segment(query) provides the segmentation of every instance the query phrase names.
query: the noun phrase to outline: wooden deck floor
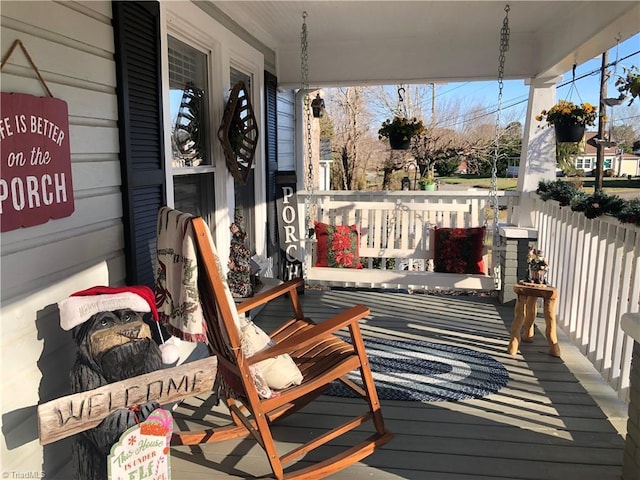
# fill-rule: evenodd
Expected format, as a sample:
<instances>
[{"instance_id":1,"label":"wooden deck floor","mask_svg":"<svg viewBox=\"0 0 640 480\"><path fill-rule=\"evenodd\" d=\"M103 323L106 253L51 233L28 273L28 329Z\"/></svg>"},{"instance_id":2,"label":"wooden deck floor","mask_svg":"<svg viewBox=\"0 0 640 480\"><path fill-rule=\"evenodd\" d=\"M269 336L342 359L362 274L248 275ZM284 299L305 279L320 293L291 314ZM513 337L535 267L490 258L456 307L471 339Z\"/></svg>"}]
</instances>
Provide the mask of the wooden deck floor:
<instances>
[{"instance_id":1,"label":"wooden deck floor","mask_svg":"<svg viewBox=\"0 0 640 480\"><path fill-rule=\"evenodd\" d=\"M430 295L361 291L309 291L302 298L306 315L319 321L338 310L356 303L363 303L371 308L372 314L362 325L364 335L426 340L469 348L488 354L505 365L511 376L508 385L496 394L481 399L431 403L392 401L382 401L386 423L396 436L390 443L361 462L330 478L348 480L369 479L464 480L502 479L513 480L616 480L621 476L627 408L576 349L559 333L563 359L548 357L546 343L539 327L533 344L525 344L517 357L506 355L509 328L513 318L513 307L499 306L493 297ZM251 439L194 447L172 448L172 470L174 480L249 478L270 473L265 456ZM354 400L324 396L302 412L287 419L276 430L281 446L290 448L306 439L310 433L325 429L333 418L354 409ZM176 415L179 426L226 421L223 409L211 407L212 398L194 398L183 404ZM272 329L288 300L270 304L255 321L268 331Z\"/></svg>"}]
</instances>

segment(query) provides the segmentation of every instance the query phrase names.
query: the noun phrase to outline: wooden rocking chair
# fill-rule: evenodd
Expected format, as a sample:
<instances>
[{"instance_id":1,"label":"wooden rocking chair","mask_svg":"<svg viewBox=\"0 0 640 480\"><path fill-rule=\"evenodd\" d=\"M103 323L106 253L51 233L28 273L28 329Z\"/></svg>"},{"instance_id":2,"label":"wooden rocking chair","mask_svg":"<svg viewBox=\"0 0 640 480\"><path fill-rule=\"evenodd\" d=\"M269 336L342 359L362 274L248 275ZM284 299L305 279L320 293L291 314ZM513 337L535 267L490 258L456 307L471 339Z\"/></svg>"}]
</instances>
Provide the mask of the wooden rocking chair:
<instances>
[{"instance_id":1,"label":"wooden rocking chair","mask_svg":"<svg viewBox=\"0 0 640 480\"><path fill-rule=\"evenodd\" d=\"M202 218L193 217L192 221L199 264L198 271L201 302L207 323L209 340L213 352L218 358L218 379L223 388L220 395L229 409L232 423L224 427L197 432L174 432L172 445L195 445L226 440L251 434L264 450L276 479L319 479L332 474L364 458L392 439L393 435L385 427L381 410L358 322L369 314L369 309L362 305L357 305L317 325L304 316L296 289L302 285L302 280L290 281L263 293L257 295L236 307L223 278L208 227ZM339 380L357 392L368 407L364 413L294 449L281 455L277 452L271 428L274 421L295 412L316 398L335 380ZM289 295L293 316L271 335L273 345L249 357L243 355L241 338L237 326L238 314L242 314L282 295ZM280 390L269 398L260 397L250 367L261 361L282 354L289 354L304 376L301 384ZM283 466L369 421L373 423L374 433L352 447L312 465L285 472ZM364 389L345 377L346 373L360 369ZM338 338L334 332L347 327L351 337L351 344Z\"/></svg>"}]
</instances>

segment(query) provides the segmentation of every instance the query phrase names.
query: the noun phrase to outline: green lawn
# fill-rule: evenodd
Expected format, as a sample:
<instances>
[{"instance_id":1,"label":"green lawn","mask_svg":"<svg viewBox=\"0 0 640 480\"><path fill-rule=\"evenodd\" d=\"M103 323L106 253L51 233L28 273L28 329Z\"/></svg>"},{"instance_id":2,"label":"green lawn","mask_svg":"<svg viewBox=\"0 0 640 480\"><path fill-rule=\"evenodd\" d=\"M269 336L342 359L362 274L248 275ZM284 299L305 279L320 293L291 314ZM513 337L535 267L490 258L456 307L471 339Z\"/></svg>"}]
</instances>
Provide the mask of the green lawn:
<instances>
[{"instance_id":1,"label":"green lawn","mask_svg":"<svg viewBox=\"0 0 640 480\"><path fill-rule=\"evenodd\" d=\"M438 180L443 183L452 184L458 184L466 186L468 188L490 188L491 177L484 177L473 175L458 175L460 176L438 177ZM515 190L517 183L517 178L497 178L497 186L498 190Z\"/></svg>"},{"instance_id":2,"label":"green lawn","mask_svg":"<svg viewBox=\"0 0 640 480\"><path fill-rule=\"evenodd\" d=\"M629 180L625 177L619 178L603 178L603 187L606 193L611 194L636 194L640 197L640 179L636 178ZM437 178L442 183L463 185L469 188L490 188L491 178L472 175L459 175L461 176L441 177ZM563 178L567 181L580 182L585 191L589 193L593 192L595 181L594 177L584 177L580 178ZM515 190L517 183L517 178L497 178L497 186L499 190Z\"/></svg>"}]
</instances>

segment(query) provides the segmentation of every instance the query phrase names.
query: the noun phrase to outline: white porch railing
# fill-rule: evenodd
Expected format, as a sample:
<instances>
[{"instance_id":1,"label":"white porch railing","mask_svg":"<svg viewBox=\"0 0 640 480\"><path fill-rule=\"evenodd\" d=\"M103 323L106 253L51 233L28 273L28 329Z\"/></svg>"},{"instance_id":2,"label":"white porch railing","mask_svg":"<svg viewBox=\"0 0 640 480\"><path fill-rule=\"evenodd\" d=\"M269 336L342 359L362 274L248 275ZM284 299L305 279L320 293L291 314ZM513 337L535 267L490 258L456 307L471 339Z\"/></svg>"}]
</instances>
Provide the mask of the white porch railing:
<instances>
[{"instance_id":1,"label":"white porch railing","mask_svg":"<svg viewBox=\"0 0 640 480\"><path fill-rule=\"evenodd\" d=\"M640 311L640 227L623 224L613 217L605 216L588 220L582 212L574 212L568 207L560 207L558 202L536 199L535 221L538 232L538 248L542 249L550 264L549 283L559 288L558 313L558 323L624 401L628 400L631 359L634 340L623 332L620 326L622 313Z\"/></svg>"}]
</instances>

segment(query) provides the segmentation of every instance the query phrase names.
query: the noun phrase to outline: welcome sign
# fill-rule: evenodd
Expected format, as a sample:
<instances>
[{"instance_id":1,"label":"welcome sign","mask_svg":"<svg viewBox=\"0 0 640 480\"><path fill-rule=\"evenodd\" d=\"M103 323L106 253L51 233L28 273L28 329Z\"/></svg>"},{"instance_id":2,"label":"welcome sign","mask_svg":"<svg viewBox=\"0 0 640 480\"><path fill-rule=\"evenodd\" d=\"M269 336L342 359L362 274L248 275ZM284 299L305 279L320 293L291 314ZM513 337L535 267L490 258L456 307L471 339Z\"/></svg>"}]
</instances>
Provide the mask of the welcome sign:
<instances>
[{"instance_id":1,"label":"welcome sign","mask_svg":"<svg viewBox=\"0 0 640 480\"><path fill-rule=\"evenodd\" d=\"M74 201L72 184L67 103L62 100L48 97L36 97L28 94L3 92L1 94L0 131L0 231L4 232L23 227L29 227L45 223L50 219L57 219L70 216L74 211Z\"/></svg>"}]
</instances>

